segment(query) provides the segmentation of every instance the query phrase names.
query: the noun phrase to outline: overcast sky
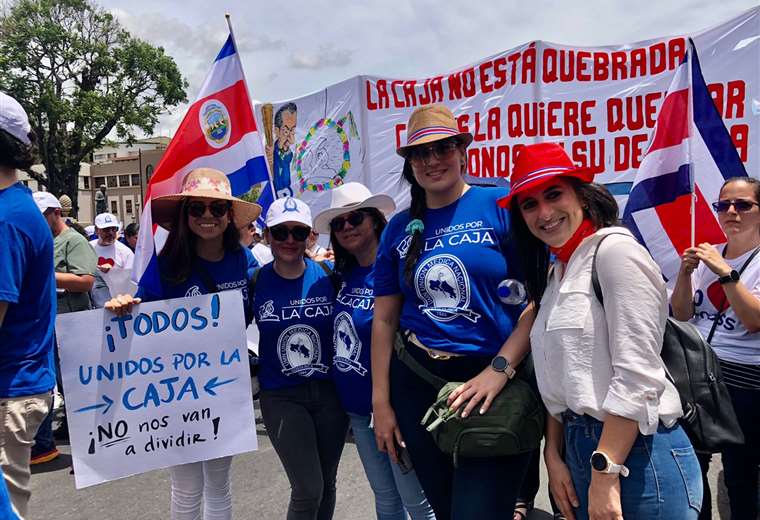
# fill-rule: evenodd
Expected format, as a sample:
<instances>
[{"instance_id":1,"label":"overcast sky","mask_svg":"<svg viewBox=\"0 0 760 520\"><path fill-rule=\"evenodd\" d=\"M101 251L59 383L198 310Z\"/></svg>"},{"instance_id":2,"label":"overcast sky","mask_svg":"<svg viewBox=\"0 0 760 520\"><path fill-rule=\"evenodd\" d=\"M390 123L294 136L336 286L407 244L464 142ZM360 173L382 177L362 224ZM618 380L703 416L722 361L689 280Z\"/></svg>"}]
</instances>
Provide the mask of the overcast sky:
<instances>
[{"instance_id":1,"label":"overcast sky","mask_svg":"<svg viewBox=\"0 0 760 520\"><path fill-rule=\"evenodd\" d=\"M301 96L361 73L398 78L417 78L445 72L532 40L584 46L630 43L657 37L693 32L717 24L759 4L756 0L665 0L645 2L597 0L551 1L547 0L457 1L391 1L363 0L359 1L215 0L94 0L115 14L132 34L160 46L175 59L188 84L187 95L192 101L227 35L224 12L230 12L251 95L258 100L275 101ZM186 104L166 115L156 133L172 134L183 117Z\"/></svg>"}]
</instances>

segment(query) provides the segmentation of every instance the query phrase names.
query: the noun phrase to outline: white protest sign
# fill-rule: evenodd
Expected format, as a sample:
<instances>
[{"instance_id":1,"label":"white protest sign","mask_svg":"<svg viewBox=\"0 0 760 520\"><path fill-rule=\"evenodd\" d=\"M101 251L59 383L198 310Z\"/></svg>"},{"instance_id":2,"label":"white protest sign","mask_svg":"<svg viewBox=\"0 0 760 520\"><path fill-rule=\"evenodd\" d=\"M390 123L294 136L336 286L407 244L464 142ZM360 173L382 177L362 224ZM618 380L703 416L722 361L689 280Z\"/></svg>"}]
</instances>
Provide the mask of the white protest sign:
<instances>
[{"instance_id":1,"label":"white protest sign","mask_svg":"<svg viewBox=\"0 0 760 520\"><path fill-rule=\"evenodd\" d=\"M140 304L133 308L132 314L121 317L103 309L60 315L56 325L76 484L80 488L160 468L236 454L257 449L242 299L240 291L226 291L221 293Z\"/></svg>"}]
</instances>

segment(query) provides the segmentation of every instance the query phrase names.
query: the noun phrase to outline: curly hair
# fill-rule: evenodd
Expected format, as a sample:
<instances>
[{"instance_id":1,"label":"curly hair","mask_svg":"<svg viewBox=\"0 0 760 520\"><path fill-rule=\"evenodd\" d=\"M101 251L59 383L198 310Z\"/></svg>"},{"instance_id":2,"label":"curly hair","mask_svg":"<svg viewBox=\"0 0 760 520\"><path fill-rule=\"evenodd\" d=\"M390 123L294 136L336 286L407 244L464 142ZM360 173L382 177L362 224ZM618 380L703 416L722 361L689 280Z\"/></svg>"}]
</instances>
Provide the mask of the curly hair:
<instances>
[{"instance_id":1,"label":"curly hair","mask_svg":"<svg viewBox=\"0 0 760 520\"><path fill-rule=\"evenodd\" d=\"M15 169L26 169L32 166L34 163L35 150L33 145L27 145L4 130L0 130L0 166ZM36 137L33 132L29 132L29 140L34 144Z\"/></svg>"}]
</instances>

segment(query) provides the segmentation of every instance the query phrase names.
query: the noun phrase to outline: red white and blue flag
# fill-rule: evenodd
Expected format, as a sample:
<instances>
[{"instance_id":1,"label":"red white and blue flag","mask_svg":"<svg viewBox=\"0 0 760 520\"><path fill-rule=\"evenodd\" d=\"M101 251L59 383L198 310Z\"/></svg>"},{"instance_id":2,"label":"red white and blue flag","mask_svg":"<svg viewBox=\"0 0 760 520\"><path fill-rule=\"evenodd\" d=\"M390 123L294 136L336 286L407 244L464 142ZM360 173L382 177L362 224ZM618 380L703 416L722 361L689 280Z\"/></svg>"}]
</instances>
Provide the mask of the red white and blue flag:
<instances>
[{"instance_id":1,"label":"red white and blue flag","mask_svg":"<svg viewBox=\"0 0 760 520\"><path fill-rule=\"evenodd\" d=\"M647 248L660 267L666 280L674 282L680 266L680 257L685 249L692 246L692 232L695 244L706 242L713 244L725 243L726 239L711 206L718 198L721 185L728 178L747 175L743 164L708 90L702 74L694 44L691 40L684 60L677 69L659 112L649 146L634 180L624 212L623 221Z\"/></svg>"},{"instance_id":2,"label":"red white and blue flag","mask_svg":"<svg viewBox=\"0 0 760 520\"><path fill-rule=\"evenodd\" d=\"M215 168L226 174L231 184L232 194L238 196L248 191L253 185L270 180L262 141L256 125L240 59L231 34L218 55L200 90L197 99L190 107L149 182L145 199L132 277L135 281L156 288L159 282L156 254L156 241L163 242L160 236L161 228L154 227L151 216L151 200L159 196L181 192L182 183L185 177L191 170L201 167Z\"/></svg>"}]
</instances>

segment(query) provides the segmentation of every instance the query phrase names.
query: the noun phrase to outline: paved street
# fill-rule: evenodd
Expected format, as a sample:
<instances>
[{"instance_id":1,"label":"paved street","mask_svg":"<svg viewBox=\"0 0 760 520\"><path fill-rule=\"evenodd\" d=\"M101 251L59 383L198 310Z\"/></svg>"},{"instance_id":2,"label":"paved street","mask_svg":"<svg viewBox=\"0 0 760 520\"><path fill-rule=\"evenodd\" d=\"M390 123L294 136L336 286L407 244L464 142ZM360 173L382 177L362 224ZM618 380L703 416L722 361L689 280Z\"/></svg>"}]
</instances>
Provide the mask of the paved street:
<instances>
[{"instance_id":1,"label":"paved street","mask_svg":"<svg viewBox=\"0 0 760 520\"><path fill-rule=\"evenodd\" d=\"M65 454L55 461L33 469L32 486L33 495L30 508L32 520L153 520L169 518L169 503L170 485L168 471L161 470L76 491L73 476L69 474L71 461L67 444L58 446ZM233 464L233 509L235 519L284 519L289 493L289 486L276 454L260 426L259 451L235 457ZM335 520L375 519L373 499L354 445L347 443L339 469L337 506ZM542 485L540 493L536 500L536 509L528 520L551 520L546 486ZM713 488L721 470L719 463L714 463L711 472ZM714 514L713 518L728 518L724 490L720 494L724 516ZM542 484L546 483L546 475L542 472ZM257 420L260 424L260 417L257 409ZM503 520L512 519L507 514Z\"/></svg>"}]
</instances>

